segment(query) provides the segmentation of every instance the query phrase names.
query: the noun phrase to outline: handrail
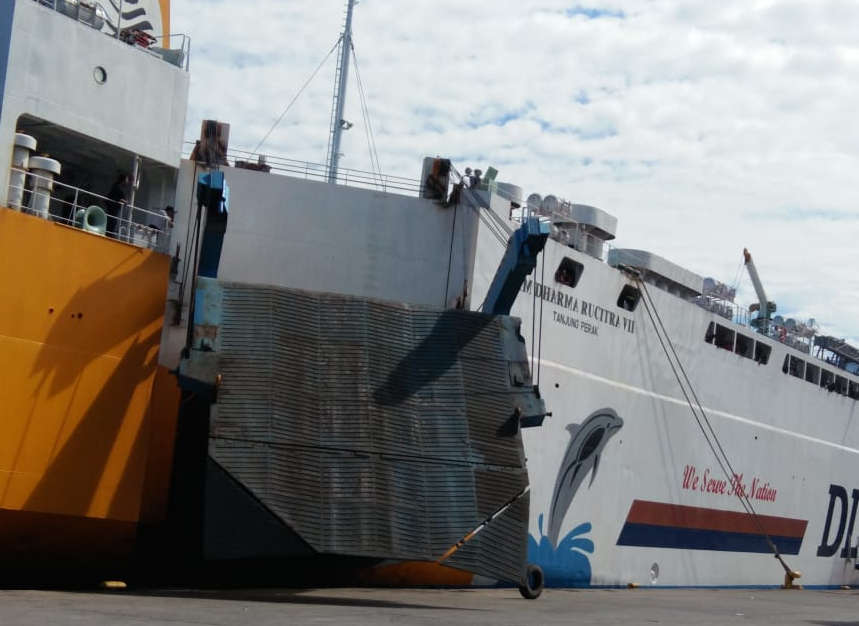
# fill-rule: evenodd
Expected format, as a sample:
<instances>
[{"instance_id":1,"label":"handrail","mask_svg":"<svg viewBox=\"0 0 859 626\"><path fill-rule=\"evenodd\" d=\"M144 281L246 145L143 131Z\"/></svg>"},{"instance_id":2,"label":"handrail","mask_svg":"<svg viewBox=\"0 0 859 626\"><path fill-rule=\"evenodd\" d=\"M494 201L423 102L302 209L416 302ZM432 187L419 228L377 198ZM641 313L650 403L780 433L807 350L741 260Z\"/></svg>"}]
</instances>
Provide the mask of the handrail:
<instances>
[{"instance_id":1,"label":"handrail","mask_svg":"<svg viewBox=\"0 0 859 626\"><path fill-rule=\"evenodd\" d=\"M170 34L166 36L160 35L153 38L160 43L149 48L150 51L159 55L167 62L180 68L187 72L190 68L191 42L191 38L183 33ZM176 39L180 39L179 45L175 47L174 42Z\"/></svg>"},{"instance_id":2,"label":"handrail","mask_svg":"<svg viewBox=\"0 0 859 626\"><path fill-rule=\"evenodd\" d=\"M112 38L121 39L125 42L140 50L161 58L167 62L188 72L190 64L190 37L182 33L175 34L154 36L147 32L148 41L161 42L166 45L159 46L139 44L132 35L137 32L119 28L113 35L101 31L107 19L102 6L97 3L86 5L86 11L82 10L79 0L34 0L40 5L44 7L105 34ZM181 42L178 47L173 45L174 38L181 38Z\"/></svg>"},{"instance_id":3,"label":"handrail","mask_svg":"<svg viewBox=\"0 0 859 626\"><path fill-rule=\"evenodd\" d=\"M107 213L106 208L115 203L108 198L92 192L28 172L24 188L10 184L10 190L22 191L24 199L20 207L20 211L71 227L83 228L79 221L79 211L84 210L93 205L97 206ZM172 224L167 223L165 230L157 227L166 221L162 214L133 205L123 204L120 212L116 217L116 225L112 233L106 233L107 236L141 248L151 249L165 254L169 254L169 248ZM50 211L46 215L32 210L34 196L40 195L34 189L33 182L42 179L48 189L52 186L54 190L50 197Z\"/></svg>"},{"instance_id":4,"label":"handrail","mask_svg":"<svg viewBox=\"0 0 859 626\"><path fill-rule=\"evenodd\" d=\"M329 181L329 169L326 165L291 159L274 155L266 155L232 148L227 151L227 163L238 168L258 170L325 182ZM371 189L386 192L405 192L409 194L420 195L423 183L419 179L339 167L337 171L336 182L345 186ZM196 143L186 141L183 146L182 157L189 158Z\"/></svg>"}]
</instances>

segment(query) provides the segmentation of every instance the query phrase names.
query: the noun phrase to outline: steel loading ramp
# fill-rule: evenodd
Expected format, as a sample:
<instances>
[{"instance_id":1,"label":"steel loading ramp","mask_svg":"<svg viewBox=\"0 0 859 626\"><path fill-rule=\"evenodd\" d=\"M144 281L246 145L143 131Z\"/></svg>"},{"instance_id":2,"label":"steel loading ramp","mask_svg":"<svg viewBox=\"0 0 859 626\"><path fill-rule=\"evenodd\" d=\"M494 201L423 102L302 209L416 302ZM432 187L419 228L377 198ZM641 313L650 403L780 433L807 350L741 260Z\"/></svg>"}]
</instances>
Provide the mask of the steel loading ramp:
<instances>
[{"instance_id":1,"label":"steel loading ramp","mask_svg":"<svg viewBox=\"0 0 859 626\"><path fill-rule=\"evenodd\" d=\"M217 386L217 396L209 411L208 461L229 477L210 478L206 488L205 557L222 559L285 556L297 549L295 540L261 539L260 528L281 524L316 553L399 560L439 561L455 567L500 580L521 581L525 565L528 519L527 475L519 425L543 406L531 385L525 348L515 318L460 311L437 311L354 297L200 279L195 317L195 345L181 367L180 382ZM243 507L211 485L229 483L257 504ZM501 509L500 515L451 554L450 549Z\"/></svg>"}]
</instances>

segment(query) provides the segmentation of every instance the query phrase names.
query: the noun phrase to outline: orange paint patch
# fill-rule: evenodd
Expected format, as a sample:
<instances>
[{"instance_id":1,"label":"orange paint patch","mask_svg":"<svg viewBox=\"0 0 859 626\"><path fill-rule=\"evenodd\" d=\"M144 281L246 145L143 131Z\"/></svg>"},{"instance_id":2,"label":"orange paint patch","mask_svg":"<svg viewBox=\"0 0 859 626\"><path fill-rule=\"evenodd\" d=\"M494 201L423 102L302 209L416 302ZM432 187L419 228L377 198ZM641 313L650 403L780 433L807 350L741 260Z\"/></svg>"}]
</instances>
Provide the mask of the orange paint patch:
<instances>
[{"instance_id":1,"label":"orange paint patch","mask_svg":"<svg viewBox=\"0 0 859 626\"><path fill-rule=\"evenodd\" d=\"M359 576L359 583L371 585L390 586L416 586L463 587L470 586L473 579L473 574L435 563L421 562L403 562L394 564L375 567L363 571Z\"/></svg>"}]
</instances>

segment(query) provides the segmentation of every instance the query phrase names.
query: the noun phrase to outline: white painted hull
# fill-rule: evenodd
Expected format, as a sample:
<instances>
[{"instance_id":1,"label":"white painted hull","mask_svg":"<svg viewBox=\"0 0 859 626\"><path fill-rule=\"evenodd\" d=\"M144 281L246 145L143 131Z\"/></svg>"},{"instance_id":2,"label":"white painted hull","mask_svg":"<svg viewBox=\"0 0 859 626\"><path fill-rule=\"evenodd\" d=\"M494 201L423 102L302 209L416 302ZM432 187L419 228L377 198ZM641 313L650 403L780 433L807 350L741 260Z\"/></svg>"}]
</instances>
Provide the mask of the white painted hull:
<instances>
[{"instance_id":1,"label":"white painted hull","mask_svg":"<svg viewBox=\"0 0 859 626\"><path fill-rule=\"evenodd\" d=\"M522 334L534 359L534 375L551 415L541 427L523 431L531 488L530 543L529 560L545 569L547 586L625 586L629 584L672 586L770 586L783 584L785 572L761 538L749 534L751 521L726 479L681 390L642 301L633 313L616 306L621 287L634 281L605 263L551 240L511 313L522 319ZM758 515L774 536L788 568L800 571L805 586L839 586L859 583L859 570L855 569L857 481L852 469L857 461L856 401L782 372L782 362L790 349L655 287L646 286L706 416ZM610 436L589 442L599 455L598 463L580 463L581 476L568 509L556 505L555 524L561 519L556 543L549 539L550 518L557 485L573 464L564 460L572 443L570 430L594 414L614 411L618 419ZM770 345L773 351L766 366L704 341L709 322L716 320ZM498 244L485 232L480 233L473 302L479 304L496 266ZM553 274L564 256L585 266L580 282L574 289L556 283ZM827 367L853 381L857 380L831 365Z\"/></svg>"}]
</instances>

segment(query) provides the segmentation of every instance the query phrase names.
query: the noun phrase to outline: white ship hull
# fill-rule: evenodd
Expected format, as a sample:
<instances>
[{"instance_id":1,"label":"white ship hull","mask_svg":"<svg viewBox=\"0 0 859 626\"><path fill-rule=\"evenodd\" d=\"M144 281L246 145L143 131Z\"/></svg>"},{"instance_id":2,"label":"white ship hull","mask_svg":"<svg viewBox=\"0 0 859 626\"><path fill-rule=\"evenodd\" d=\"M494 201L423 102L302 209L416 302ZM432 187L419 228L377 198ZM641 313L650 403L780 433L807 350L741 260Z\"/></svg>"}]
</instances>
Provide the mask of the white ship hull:
<instances>
[{"instance_id":1,"label":"white ship hull","mask_svg":"<svg viewBox=\"0 0 859 626\"><path fill-rule=\"evenodd\" d=\"M737 478L728 480L702 431L670 363L642 299L633 312L617 306L622 288L637 282L602 261L550 239L538 265L511 312L523 320L522 332L534 361L532 373L552 414L541 428L523 432L531 486L529 561L544 568L547 586L625 586L629 584L672 586L771 586L783 583L785 572L734 491L741 486L788 567L803 577L795 582L810 586L846 586L857 583L855 514L859 495L853 465L857 460L856 400L782 371L785 355L794 354L855 384L856 377L719 316L652 285L646 285L657 321L663 324L700 405L696 415L706 417ZM728 327L772 349L766 365L704 340L711 322ZM485 228L480 235L473 304L478 307L494 268L492 258L498 243ZM581 264L583 271L575 289L555 281L555 272L564 257Z\"/></svg>"}]
</instances>

